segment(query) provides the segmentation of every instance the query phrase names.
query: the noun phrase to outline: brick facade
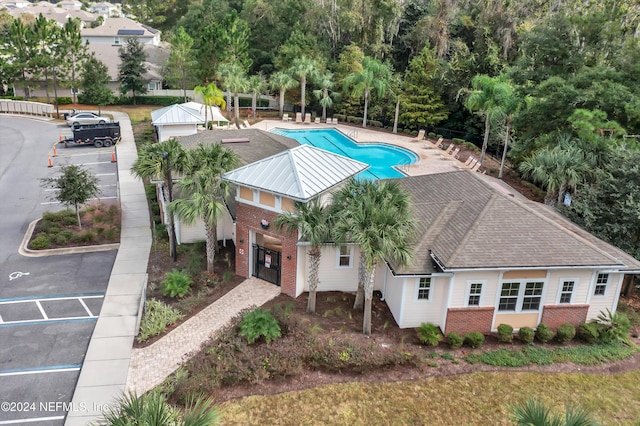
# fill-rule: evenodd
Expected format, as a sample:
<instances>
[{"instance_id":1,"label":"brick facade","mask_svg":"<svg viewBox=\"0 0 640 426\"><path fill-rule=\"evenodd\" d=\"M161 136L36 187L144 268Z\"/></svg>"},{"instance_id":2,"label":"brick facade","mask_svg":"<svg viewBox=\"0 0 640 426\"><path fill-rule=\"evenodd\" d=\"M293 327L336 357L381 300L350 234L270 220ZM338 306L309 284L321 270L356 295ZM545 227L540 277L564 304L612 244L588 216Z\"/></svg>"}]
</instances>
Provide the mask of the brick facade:
<instances>
[{"instance_id":1,"label":"brick facade","mask_svg":"<svg viewBox=\"0 0 640 426\"><path fill-rule=\"evenodd\" d=\"M587 317L589 306L585 304L577 305L562 304L560 305L544 305L541 321L551 329L556 330L561 324L569 323L577 327L580 323L585 322Z\"/></svg>"},{"instance_id":2,"label":"brick facade","mask_svg":"<svg viewBox=\"0 0 640 426\"><path fill-rule=\"evenodd\" d=\"M485 334L490 334L494 313L494 307L471 307L467 308L449 308L447 314L445 334L452 331L462 335L469 332L479 332Z\"/></svg>"},{"instance_id":3,"label":"brick facade","mask_svg":"<svg viewBox=\"0 0 640 426\"><path fill-rule=\"evenodd\" d=\"M252 248L248 233L252 230L257 233L267 235L281 240L282 244L281 269L281 293L296 298L297 242L297 231L289 233L283 230L279 230L273 225L278 213L240 202L236 202L236 274L248 278L250 273L249 256ZM263 218L272 223L268 229L263 229L260 224Z\"/></svg>"}]
</instances>

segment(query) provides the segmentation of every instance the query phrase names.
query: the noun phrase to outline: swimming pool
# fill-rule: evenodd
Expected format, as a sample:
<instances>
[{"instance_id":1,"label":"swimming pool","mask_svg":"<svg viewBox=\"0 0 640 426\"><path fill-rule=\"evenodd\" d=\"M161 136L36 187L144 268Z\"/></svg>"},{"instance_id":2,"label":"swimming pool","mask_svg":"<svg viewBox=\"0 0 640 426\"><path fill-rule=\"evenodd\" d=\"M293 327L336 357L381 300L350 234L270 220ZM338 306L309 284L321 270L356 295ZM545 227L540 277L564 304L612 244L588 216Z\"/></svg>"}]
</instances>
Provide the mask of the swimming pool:
<instances>
[{"instance_id":1,"label":"swimming pool","mask_svg":"<svg viewBox=\"0 0 640 426\"><path fill-rule=\"evenodd\" d=\"M402 177L405 175L397 168L415 163L418 159L417 155L408 150L383 143L373 143L359 144L341 132L335 129L312 129L304 130L272 129L271 132L295 139L300 143L309 145L357 160L370 165L369 169L357 175L358 178L373 180Z\"/></svg>"}]
</instances>

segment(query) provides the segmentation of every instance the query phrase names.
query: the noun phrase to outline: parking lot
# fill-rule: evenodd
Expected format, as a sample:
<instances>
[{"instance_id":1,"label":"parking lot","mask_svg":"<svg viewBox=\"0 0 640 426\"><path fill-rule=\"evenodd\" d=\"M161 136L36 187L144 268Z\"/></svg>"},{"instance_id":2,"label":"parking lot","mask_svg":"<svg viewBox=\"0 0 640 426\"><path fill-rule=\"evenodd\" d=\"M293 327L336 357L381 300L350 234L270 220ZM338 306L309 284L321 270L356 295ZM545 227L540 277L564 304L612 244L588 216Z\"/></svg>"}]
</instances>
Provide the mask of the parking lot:
<instances>
[{"instance_id":1,"label":"parking lot","mask_svg":"<svg viewBox=\"0 0 640 426\"><path fill-rule=\"evenodd\" d=\"M94 252L42 257L24 257L17 252L30 223L41 216L43 212L63 209L51 188L42 187L40 179L60 176L60 166L68 164L81 165L98 177L101 193L98 198L105 202L116 202L118 197L117 172L112 149L83 146L65 148L58 143L61 134L70 133L69 128L60 124L21 118L0 116L0 185L1 211L0 232L3 236L0 242L0 358L0 424L22 424L63 425L67 411L83 408L70 406L71 400L91 335L101 308L106 288L117 251ZM56 145L55 156L51 150Z\"/></svg>"}]
</instances>

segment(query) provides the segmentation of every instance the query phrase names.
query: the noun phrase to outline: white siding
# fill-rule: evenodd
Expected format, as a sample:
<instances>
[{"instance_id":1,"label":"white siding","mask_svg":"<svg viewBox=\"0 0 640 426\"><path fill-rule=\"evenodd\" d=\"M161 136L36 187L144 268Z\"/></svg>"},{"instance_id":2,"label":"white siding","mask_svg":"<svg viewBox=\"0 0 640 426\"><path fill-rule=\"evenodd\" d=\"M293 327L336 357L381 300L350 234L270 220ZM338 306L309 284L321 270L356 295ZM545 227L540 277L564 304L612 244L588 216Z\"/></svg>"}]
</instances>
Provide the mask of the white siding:
<instances>
[{"instance_id":1,"label":"white siding","mask_svg":"<svg viewBox=\"0 0 640 426\"><path fill-rule=\"evenodd\" d=\"M417 300L419 278L405 278L404 283L402 318L398 324L400 328L408 328L417 327L422 323L428 322L438 326L442 326L443 310L447 309L446 303L449 287L449 277L431 277L431 282L429 300Z\"/></svg>"},{"instance_id":2,"label":"white siding","mask_svg":"<svg viewBox=\"0 0 640 426\"><path fill-rule=\"evenodd\" d=\"M358 249L354 247L351 265L350 267L339 267L337 261L337 246L325 246L321 247L320 274L320 282L318 287L318 291L337 291L354 292L357 290L358 278L358 259L359 253ZM301 246L301 252L298 259L300 266L304 265L304 269L298 268L303 271L304 283L303 291L308 291L308 283L306 282L308 274L308 254L309 246ZM303 263L301 257L305 258Z\"/></svg>"},{"instance_id":3,"label":"white siding","mask_svg":"<svg viewBox=\"0 0 640 426\"><path fill-rule=\"evenodd\" d=\"M595 271L591 280L589 288L590 295L589 308L587 315L587 320L595 318L602 312L606 311L608 308L611 312L615 312L614 304L617 304L618 297L622 276L621 274L609 274L609 279L606 290L605 295L599 296L594 295L595 287L595 281L599 271Z\"/></svg>"},{"instance_id":4,"label":"white siding","mask_svg":"<svg viewBox=\"0 0 640 426\"><path fill-rule=\"evenodd\" d=\"M480 306L494 306L497 292L500 275L500 271L466 271L464 272L455 272L453 279L453 289L450 302L449 307L467 307L466 293L467 291L467 283L470 281L486 282L482 291L483 293L481 298L482 302Z\"/></svg>"},{"instance_id":5,"label":"white siding","mask_svg":"<svg viewBox=\"0 0 640 426\"><path fill-rule=\"evenodd\" d=\"M204 223L201 219L197 219L193 224L188 225L181 221L177 221L176 225L177 229L176 237L179 244L190 243L206 240L206 235ZM217 222L217 237L219 242L227 239L231 239L235 241L235 225L228 211L225 209Z\"/></svg>"},{"instance_id":6,"label":"white siding","mask_svg":"<svg viewBox=\"0 0 640 426\"><path fill-rule=\"evenodd\" d=\"M182 136L192 135L197 133L197 124L179 124L177 125L164 125L156 126L158 130L158 138L160 142L168 140L173 137Z\"/></svg>"},{"instance_id":7,"label":"white siding","mask_svg":"<svg viewBox=\"0 0 640 426\"><path fill-rule=\"evenodd\" d=\"M394 277L386 267L384 273L379 274L386 278L386 285L384 289L384 294L383 294L385 301L397 324L401 327L402 321L402 308L404 285L404 278Z\"/></svg>"},{"instance_id":8,"label":"white siding","mask_svg":"<svg viewBox=\"0 0 640 426\"><path fill-rule=\"evenodd\" d=\"M561 287L564 281L570 280L575 282L574 289L571 300L571 304L588 304L589 289L591 284L592 270L567 269L568 270L549 270L548 288L545 295L544 305L553 305L558 304L559 300Z\"/></svg>"}]
</instances>

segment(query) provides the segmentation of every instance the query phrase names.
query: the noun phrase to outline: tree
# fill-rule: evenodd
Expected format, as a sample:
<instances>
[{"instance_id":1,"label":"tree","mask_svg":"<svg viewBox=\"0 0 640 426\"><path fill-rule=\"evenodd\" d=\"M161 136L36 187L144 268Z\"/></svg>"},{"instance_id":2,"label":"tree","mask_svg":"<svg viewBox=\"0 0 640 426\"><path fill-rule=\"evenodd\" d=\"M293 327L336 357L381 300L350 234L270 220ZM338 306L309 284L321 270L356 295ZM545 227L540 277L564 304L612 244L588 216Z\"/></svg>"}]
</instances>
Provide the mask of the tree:
<instances>
[{"instance_id":1,"label":"tree","mask_svg":"<svg viewBox=\"0 0 640 426\"><path fill-rule=\"evenodd\" d=\"M93 197L97 197L101 192L98 186L99 180L94 174L78 165L71 164L60 166L61 176L54 178L47 178L41 179L43 186L47 186L52 185L56 191L53 198L65 205L74 207L79 227L82 227L79 211L79 207L84 204Z\"/></svg>"},{"instance_id":2,"label":"tree","mask_svg":"<svg viewBox=\"0 0 640 426\"><path fill-rule=\"evenodd\" d=\"M143 76L147 69L145 63L146 55L141 44L136 37L132 37L127 40L127 47L120 47L119 50L120 63L118 67L119 71L120 90L123 95L125 95L132 91L133 104L136 105L136 94L144 94L147 92L146 81Z\"/></svg>"},{"instance_id":3,"label":"tree","mask_svg":"<svg viewBox=\"0 0 640 426\"><path fill-rule=\"evenodd\" d=\"M239 129L239 94L245 92L248 88L248 80L244 71L238 63L226 63L221 65L219 71L223 80L223 84L229 94L233 94L234 100L233 104L234 108L234 120L236 125ZM228 102L226 106L230 106Z\"/></svg>"},{"instance_id":4,"label":"tree","mask_svg":"<svg viewBox=\"0 0 640 426\"><path fill-rule=\"evenodd\" d=\"M394 180L377 182L352 180L334 195L334 202L331 207L335 222L332 226L334 237L337 243L350 242L357 244L362 254L363 267L366 277L363 284L364 289L364 308L363 331L365 335L371 335L371 307L376 267L386 260L392 260L402 265L408 264L412 257L411 241L415 227L410 208L410 199L408 193Z\"/></svg>"},{"instance_id":5,"label":"tree","mask_svg":"<svg viewBox=\"0 0 640 426\"><path fill-rule=\"evenodd\" d=\"M309 285L309 296L307 308L307 312L314 313L316 308L316 293L319 281L319 269L321 257L321 252L320 247L329 241L330 233L327 211L323 206L318 198L314 199L306 203L295 202L295 212L284 212L276 217L275 225L279 228L283 228L289 231L298 231L300 240L310 243L311 247L308 253L309 257L308 283Z\"/></svg>"},{"instance_id":6,"label":"tree","mask_svg":"<svg viewBox=\"0 0 640 426\"><path fill-rule=\"evenodd\" d=\"M547 407L543 402L531 398L521 405L516 405L511 407L511 419L519 426L527 426L531 425L540 426L595 426L599 424L593 419L588 411L580 407L568 406L565 409L564 419L560 414L552 412L551 408Z\"/></svg>"},{"instance_id":7,"label":"tree","mask_svg":"<svg viewBox=\"0 0 640 426\"><path fill-rule=\"evenodd\" d=\"M147 144L141 147L138 152L138 156L132 166L131 171L134 175L142 179L154 179L163 181L163 188L162 192L166 205L169 205L173 197L169 190L171 188L173 180L173 172L181 173L185 170L186 164L187 156L182 146L173 138L166 141L153 144ZM173 219L172 215L167 215L166 220L170 246L170 253L175 259L176 252L173 223Z\"/></svg>"},{"instance_id":8,"label":"tree","mask_svg":"<svg viewBox=\"0 0 640 426\"><path fill-rule=\"evenodd\" d=\"M306 56L302 56L295 59L289 71L291 75L297 78L300 83L301 91L301 112L303 117L305 116L306 94L307 79L314 79L318 71L318 65L316 61Z\"/></svg>"},{"instance_id":9,"label":"tree","mask_svg":"<svg viewBox=\"0 0 640 426\"><path fill-rule=\"evenodd\" d=\"M192 49L193 43L193 39L188 35L183 27L178 27L171 38L170 42L171 48L168 60L163 71L164 76L168 83L179 87L183 92L184 102L188 102L186 92L187 88L194 80L194 75L196 62L193 58L193 53Z\"/></svg>"},{"instance_id":10,"label":"tree","mask_svg":"<svg viewBox=\"0 0 640 426\"><path fill-rule=\"evenodd\" d=\"M240 160L235 153L219 144L207 145L201 144L194 150L188 152L184 176L177 184L178 193L180 197L169 203L169 210L188 224L192 224L199 218L203 220L205 228L206 240L207 272L213 273L215 256L218 250L217 225L217 220L226 208L224 199L228 194L228 184L220 178L222 174L235 168Z\"/></svg>"},{"instance_id":11,"label":"tree","mask_svg":"<svg viewBox=\"0 0 640 426\"><path fill-rule=\"evenodd\" d=\"M284 112L285 92L289 89L295 87L297 81L287 73L280 71L273 74L270 79L270 84L272 89L279 91L279 117L282 118Z\"/></svg>"},{"instance_id":12,"label":"tree","mask_svg":"<svg viewBox=\"0 0 640 426\"><path fill-rule=\"evenodd\" d=\"M34 55L31 59L34 66L34 78L38 79L43 75L45 79L45 86L47 103L50 103L49 86L49 79L51 68L53 67L56 56L53 51L53 47L59 43L59 28L54 20L48 20L41 13L36 19L31 31L32 37L31 42L34 43Z\"/></svg>"},{"instance_id":13,"label":"tree","mask_svg":"<svg viewBox=\"0 0 640 426\"><path fill-rule=\"evenodd\" d=\"M72 88L73 98L73 102L76 103L80 76L78 70L83 67L89 57L87 52L89 41L83 43L80 31L80 25L78 20L68 19L62 30L62 44L57 53L62 59L61 67L68 84Z\"/></svg>"},{"instance_id":14,"label":"tree","mask_svg":"<svg viewBox=\"0 0 640 426\"><path fill-rule=\"evenodd\" d=\"M514 117L520 110L527 100L522 98L515 91L512 84L509 80L496 85L494 95L497 116L503 119L506 128L505 135L505 141L501 161L498 178L502 179L507 155L509 141L511 137L511 131Z\"/></svg>"},{"instance_id":15,"label":"tree","mask_svg":"<svg viewBox=\"0 0 640 426\"><path fill-rule=\"evenodd\" d=\"M153 391L140 396L130 393L119 398L116 405L103 412L100 424L105 424L109 426L134 425L161 426L170 425L185 426L208 425L212 426L218 424L220 420L220 415L215 407L213 399L200 397L188 398L185 410L182 411L168 404L165 396L161 392Z\"/></svg>"},{"instance_id":16,"label":"tree","mask_svg":"<svg viewBox=\"0 0 640 426\"><path fill-rule=\"evenodd\" d=\"M356 97L360 97L364 95L364 111L362 127L366 128L367 116L369 102L371 91L381 98L390 87L391 71L389 67L381 62L370 57L365 57L362 62L362 70L351 74L347 76L344 82L344 88L345 92L350 92L351 96Z\"/></svg>"},{"instance_id":17,"label":"tree","mask_svg":"<svg viewBox=\"0 0 640 426\"><path fill-rule=\"evenodd\" d=\"M108 85L111 79L109 75L107 66L95 57L95 55L91 55L84 64L82 75L80 82L80 86L83 90L82 97L82 101L85 103L98 105L100 114L100 106L109 104L113 99L113 94Z\"/></svg>"},{"instance_id":18,"label":"tree","mask_svg":"<svg viewBox=\"0 0 640 426\"><path fill-rule=\"evenodd\" d=\"M204 86L195 86L194 93L201 96L203 100L205 107L205 128L207 128L208 122L208 114L210 110L212 105L214 104L222 108L226 108L226 103L224 99L224 95L221 90L216 87L215 83L210 83Z\"/></svg>"},{"instance_id":19,"label":"tree","mask_svg":"<svg viewBox=\"0 0 640 426\"><path fill-rule=\"evenodd\" d=\"M333 98L337 97L338 93L331 90L335 84L333 80L333 73L328 72L318 77L317 84L321 89L314 90L313 95L318 99L320 104L322 107L322 120L326 120L326 110L333 105Z\"/></svg>"},{"instance_id":20,"label":"tree","mask_svg":"<svg viewBox=\"0 0 640 426\"><path fill-rule=\"evenodd\" d=\"M258 96L262 94L265 90L267 88L267 84L266 80L262 74L257 74L249 77L248 82L248 89L252 95L252 116L256 117L257 100Z\"/></svg>"}]
</instances>

